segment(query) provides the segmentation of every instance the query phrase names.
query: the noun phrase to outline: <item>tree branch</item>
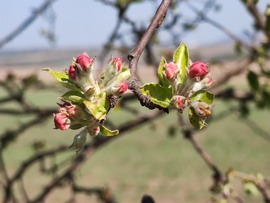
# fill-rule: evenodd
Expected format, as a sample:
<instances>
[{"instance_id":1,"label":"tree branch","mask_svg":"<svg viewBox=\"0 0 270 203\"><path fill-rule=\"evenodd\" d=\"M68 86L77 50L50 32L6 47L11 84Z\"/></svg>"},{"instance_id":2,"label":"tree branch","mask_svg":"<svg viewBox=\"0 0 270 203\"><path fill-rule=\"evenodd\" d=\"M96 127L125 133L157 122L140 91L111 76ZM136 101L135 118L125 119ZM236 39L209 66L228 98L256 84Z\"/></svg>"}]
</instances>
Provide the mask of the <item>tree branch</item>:
<instances>
[{"instance_id":1,"label":"tree branch","mask_svg":"<svg viewBox=\"0 0 270 203\"><path fill-rule=\"evenodd\" d=\"M12 40L16 37L22 32L37 19L37 17L45 11L50 5L56 1L57 0L46 0L39 8L35 9L33 13L23 22L18 27L5 37L1 40L0 41L0 49L6 44Z\"/></svg>"},{"instance_id":2,"label":"tree branch","mask_svg":"<svg viewBox=\"0 0 270 203\"><path fill-rule=\"evenodd\" d=\"M143 95L142 94L140 88L141 88L141 84L136 76L137 69L137 65L141 55L146 46L153 34L156 29L162 24L163 20L165 17L171 1L169 0L163 0L158 8L156 13L146 31L141 39L137 45L128 55L129 65L130 70L131 68L131 73L132 77L128 80L129 89L132 90L140 102L142 106L145 106L150 109L154 109L156 108L163 111L168 113L168 109L167 108L163 108L159 106L152 103L149 98Z\"/></svg>"}]
</instances>

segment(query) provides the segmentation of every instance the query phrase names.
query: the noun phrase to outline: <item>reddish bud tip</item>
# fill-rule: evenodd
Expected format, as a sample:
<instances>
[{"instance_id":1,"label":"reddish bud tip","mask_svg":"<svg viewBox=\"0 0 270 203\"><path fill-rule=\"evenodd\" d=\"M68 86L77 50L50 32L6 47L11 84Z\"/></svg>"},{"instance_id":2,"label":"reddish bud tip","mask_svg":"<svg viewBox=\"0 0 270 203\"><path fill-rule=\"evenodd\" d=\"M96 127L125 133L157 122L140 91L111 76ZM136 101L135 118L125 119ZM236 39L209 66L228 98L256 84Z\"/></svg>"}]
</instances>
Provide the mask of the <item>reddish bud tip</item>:
<instances>
[{"instance_id":1,"label":"reddish bud tip","mask_svg":"<svg viewBox=\"0 0 270 203\"><path fill-rule=\"evenodd\" d=\"M117 72L119 72L121 70L122 66L122 59L118 57L114 58L112 58L109 62L109 64L112 64Z\"/></svg>"},{"instance_id":2,"label":"reddish bud tip","mask_svg":"<svg viewBox=\"0 0 270 203\"><path fill-rule=\"evenodd\" d=\"M100 131L100 127L98 126L92 128L88 128L88 132L92 137L93 135L93 137L98 135Z\"/></svg>"},{"instance_id":3,"label":"reddish bud tip","mask_svg":"<svg viewBox=\"0 0 270 203\"><path fill-rule=\"evenodd\" d=\"M198 62L194 62L190 67L189 72L189 77L192 79L202 80L208 73L209 72L207 64L206 64L202 62L196 61Z\"/></svg>"},{"instance_id":4,"label":"reddish bud tip","mask_svg":"<svg viewBox=\"0 0 270 203\"><path fill-rule=\"evenodd\" d=\"M174 95L172 99L172 105L181 112L183 111L185 107L186 97L179 95Z\"/></svg>"},{"instance_id":5,"label":"reddish bud tip","mask_svg":"<svg viewBox=\"0 0 270 203\"><path fill-rule=\"evenodd\" d=\"M128 84L125 82L123 82L117 85L118 90L117 93L122 94L126 92L128 88Z\"/></svg>"},{"instance_id":6,"label":"reddish bud tip","mask_svg":"<svg viewBox=\"0 0 270 203\"><path fill-rule=\"evenodd\" d=\"M76 63L79 64L84 71L87 71L87 69L93 62L93 60L92 60L88 57L86 53L79 55L76 60Z\"/></svg>"},{"instance_id":7,"label":"reddish bud tip","mask_svg":"<svg viewBox=\"0 0 270 203\"><path fill-rule=\"evenodd\" d=\"M54 119L55 129L66 130L70 127L70 121L67 115L63 113L57 113L55 114L54 115Z\"/></svg>"},{"instance_id":8,"label":"reddish bud tip","mask_svg":"<svg viewBox=\"0 0 270 203\"><path fill-rule=\"evenodd\" d=\"M176 64L172 62L169 62L171 63L165 65L165 76L167 80L174 80L177 76L180 70Z\"/></svg>"},{"instance_id":9,"label":"reddish bud tip","mask_svg":"<svg viewBox=\"0 0 270 203\"><path fill-rule=\"evenodd\" d=\"M69 77L70 78L74 80L75 80L76 76L76 70L75 66L70 66L68 73Z\"/></svg>"}]
</instances>

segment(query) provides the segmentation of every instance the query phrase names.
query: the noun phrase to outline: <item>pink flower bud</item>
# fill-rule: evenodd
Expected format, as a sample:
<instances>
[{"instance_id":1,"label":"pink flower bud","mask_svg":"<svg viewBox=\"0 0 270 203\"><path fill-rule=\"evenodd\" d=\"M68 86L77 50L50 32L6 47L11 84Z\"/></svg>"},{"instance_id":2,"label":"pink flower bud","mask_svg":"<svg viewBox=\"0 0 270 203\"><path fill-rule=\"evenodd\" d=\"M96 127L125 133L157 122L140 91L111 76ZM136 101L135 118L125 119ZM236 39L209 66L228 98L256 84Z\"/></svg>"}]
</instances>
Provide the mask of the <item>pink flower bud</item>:
<instances>
[{"instance_id":1,"label":"pink flower bud","mask_svg":"<svg viewBox=\"0 0 270 203\"><path fill-rule=\"evenodd\" d=\"M76 70L75 66L70 66L68 73L69 77L70 78L74 80L76 79Z\"/></svg>"},{"instance_id":2,"label":"pink flower bud","mask_svg":"<svg viewBox=\"0 0 270 203\"><path fill-rule=\"evenodd\" d=\"M123 83L120 83L114 86L109 86L108 90L107 88L107 93L110 95L114 95L119 96L125 93L128 89L128 84L125 82L121 82Z\"/></svg>"},{"instance_id":3,"label":"pink flower bud","mask_svg":"<svg viewBox=\"0 0 270 203\"><path fill-rule=\"evenodd\" d=\"M184 111L185 105L186 97L179 95L174 95L172 99L171 104L182 113L183 109Z\"/></svg>"},{"instance_id":4,"label":"pink flower bud","mask_svg":"<svg viewBox=\"0 0 270 203\"><path fill-rule=\"evenodd\" d=\"M194 79L197 81L199 81L203 79L208 73L209 72L207 64L206 64L202 62L196 61L198 62L195 62L190 66L189 71L189 78Z\"/></svg>"},{"instance_id":5,"label":"pink flower bud","mask_svg":"<svg viewBox=\"0 0 270 203\"><path fill-rule=\"evenodd\" d=\"M59 107L60 105L59 112L68 116L68 118L69 118L73 120L80 119L85 119L86 117L86 115L80 106L71 104L71 103L64 101L63 105L58 103Z\"/></svg>"},{"instance_id":6,"label":"pink flower bud","mask_svg":"<svg viewBox=\"0 0 270 203\"><path fill-rule=\"evenodd\" d=\"M211 114L212 106L204 102L195 101L191 101L193 102L190 102L190 106L193 107L194 110L197 115L205 118L210 116Z\"/></svg>"},{"instance_id":7,"label":"pink flower bud","mask_svg":"<svg viewBox=\"0 0 270 203\"><path fill-rule=\"evenodd\" d=\"M87 71L88 67L92 64L94 60L91 60L87 54L86 53L82 53L84 54L79 55L76 60L76 63L80 65L81 68L85 71Z\"/></svg>"},{"instance_id":8,"label":"pink flower bud","mask_svg":"<svg viewBox=\"0 0 270 203\"><path fill-rule=\"evenodd\" d=\"M98 126L92 128L88 128L88 133L93 137L98 135L100 131L100 127Z\"/></svg>"},{"instance_id":9,"label":"pink flower bud","mask_svg":"<svg viewBox=\"0 0 270 203\"><path fill-rule=\"evenodd\" d=\"M54 119L55 129L65 130L69 129L70 125L70 120L66 114L62 113L58 113L54 114Z\"/></svg>"},{"instance_id":10,"label":"pink flower bud","mask_svg":"<svg viewBox=\"0 0 270 203\"><path fill-rule=\"evenodd\" d=\"M85 118L85 114L81 108L81 107L77 105L73 105L67 108L67 112L68 116L72 119L83 119Z\"/></svg>"},{"instance_id":11,"label":"pink flower bud","mask_svg":"<svg viewBox=\"0 0 270 203\"><path fill-rule=\"evenodd\" d=\"M123 94L127 91L128 87L128 84L125 82L123 82L119 84L115 87L118 88L117 93L122 94Z\"/></svg>"},{"instance_id":12,"label":"pink flower bud","mask_svg":"<svg viewBox=\"0 0 270 203\"><path fill-rule=\"evenodd\" d=\"M180 71L180 70L176 64L172 62L169 62L171 63L165 65L165 69L164 73L167 80L172 81L174 81L177 77Z\"/></svg>"},{"instance_id":13,"label":"pink flower bud","mask_svg":"<svg viewBox=\"0 0 270 203\"><path fill-rule=\"evenodd\" d=\"M111 66L112 64L116 72L119 72L121 70L122 66L122 59L118 57L110 59L109 63Z\"/></svg>"}]
</instances>

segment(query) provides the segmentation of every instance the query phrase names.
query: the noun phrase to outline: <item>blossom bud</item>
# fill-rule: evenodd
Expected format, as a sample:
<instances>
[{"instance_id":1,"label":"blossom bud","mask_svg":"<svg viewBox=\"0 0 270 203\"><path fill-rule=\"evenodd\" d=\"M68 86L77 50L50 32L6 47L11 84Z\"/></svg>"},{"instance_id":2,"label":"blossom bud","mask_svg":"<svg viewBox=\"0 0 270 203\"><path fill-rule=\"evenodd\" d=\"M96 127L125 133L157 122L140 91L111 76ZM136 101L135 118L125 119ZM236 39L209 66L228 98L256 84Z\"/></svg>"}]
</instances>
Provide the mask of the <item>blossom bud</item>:
<instances>
[{"instance_id":1,"label":"blossom bud","mask_svg":"<svg viewBox=\"0 0 270 203\"><path fill-rule=\"evenodd\" d=\"M213 82L212 78L208 77L205 77L205 78L198 82L195 82L192 87L190 91L190 93L191 95L195 93L196 92L209 87L213 84L214 80Z\"/></svg>"},{"instance_id":2,"label":"blossom bud","mask_svg":"<svg viewBox=\"0 0 270 203\"><path fill-rule=\"evenodd\" d=\"M165 64L165 69L164 74L167 80L170 81L174 81L177 77L180 71L180 70L176 64L172 62L168 63L170 64Z\"/></svg>"},{"instance_id":3,"label":"blossom bud","mask_svg":"<svg viewBox=\"0 0 270 203\"><path fill-rule=\"evenodd\" d=\"M75 80L76 78L76 67L71 65L68 72L69 78Z\"/></svg>"},{"instance_id":4,"label":"blossom bud","mask_svg":"<svg viewBox=\"0 0 270 203\"><path fill-rule=\"evenodd\" d=\"M128 87L128 84L125 82L123 82L119 84L115 87L118 88L117 92L115 92L119 94L123 94L127 91Z\"/></svg>"},{"instance_id":5,"label":"blossom bud","mask_svg":"<svg viewBox=\"0 0 270 203\"><path fill-rule=\"evenodd\" d=\"M104 74L103 82L102 82L104 86L117 75L121 72L122 66L122 62L121 58L111 58L109 61Z\"/></svg>"},{"instance_id":6,"label":"blossom bud","mask_svg":"<svg viewBox=\"0 0 270 203\"><path fill-rule=\"evenodd\" d=\"M127 82L123 82L119 83L117 85L113 86L112 85L110 86L109 87L107 91L108 94L110 94L114 95L119 96L123 94L128 90L128 86Z\"/></svg>"},{"instance_id":7,"label":"blossom bud","mask_svg":"<svg viewBox=\"0 0 270 203\"><path fill-rule=\"evenodd\" d=\"M208 73L209 72L207 64L206 64L202 62L196 61L198 62L195 62L190 66L189 71L189 78L194 79L197 81L199 81L203 79Z\"/></svg>"},{"instance_id":8,"label":"blossom bud","mask_svg":"<svg viewBox=\"0 0 270 203\"><path fill-rule=\"evenodd\" d=\"M52 114L54 115L54 119L55 129L65 130L69 129L70 125L70 120L66 114L64 113L55 113L57 114Z\"/></svg>"},{"instance_id":9,"label":"blossom bud","mask_svg":"<svg viewBox=\"0 0 270 203\"><path fill-rule=\"evenodd\" d=\"M90 59L88 55L86 53L82 53L84 54L79 55L76 60L76 63L79 64L82 69L83 69L86 73L89 67L94 61L94 59Z\"/></svg>"},{"instance_id":10,"label":"blossom bud","mask_svg":"<svg viewBox=\"0 0 270 203\"><path fill-rule=\"evenodd\" d=\"M171 101L171 103L173 106L174 107L181 113L182 113L185 107L186 97L179 95L174 95Z\"/></svg>"},{"instance_id":11,"label":"blossom bud","mask_svg":"<svg viewBox=\"0 0 270 203\"><path fill-rule=\"evenodd\" d=\"M109 65L112 65L114 68L115 72L120 72L120 71L122 67L122 59L118 57L114 58L111 58L109 62Z\"/></svg>"},{"instance_id":12,"label":"blossom bud","mask_svg":"<svg viewBox=\"0 0 270 203\"><path fill-rule=\"evenodd\" d=\"M85 114L80 106L76 105L71 105L71 106L67 108L67 113L69 117L69 118L74 119L83 119L85 118Z\"/></svg>"},{"instance_id":13,"label":"blossom bud","mask_svg":"<svg viewBox=\"0 0 270 203\"><path fill-rule=\"evenodd\" d=\"M100 131L100 127L99 126L95 126L97 127L88 128L88 133L91 134L89 135L93 137L98 135Z\"/></svg>"},{"instance_id":14,"label":"blossom bud","mask_svg":"<svg viewBox=\"0 0 270 203\"><path fill-rule=\"evenodd\" d=\"M73 148L76 149L76 153L78 153L84 146L86 142L87 135L87 131L86 128L83 130L78 134L74 136L73 142L69 148Z\"/></svg>"},{"instance_id":15,"label":"blossom bud","mask_svg":"<svg viewBox=\"0 0 270 203\"><path fill-rule=\"evenodd\" d=\"M210 116L211 114L212 106L204 102L196 101L192 101L191 103L190 101L190 106L193 107L193 108L195 112L198 116L203 117L205 118Z\"/></svg>"}]
</instances>

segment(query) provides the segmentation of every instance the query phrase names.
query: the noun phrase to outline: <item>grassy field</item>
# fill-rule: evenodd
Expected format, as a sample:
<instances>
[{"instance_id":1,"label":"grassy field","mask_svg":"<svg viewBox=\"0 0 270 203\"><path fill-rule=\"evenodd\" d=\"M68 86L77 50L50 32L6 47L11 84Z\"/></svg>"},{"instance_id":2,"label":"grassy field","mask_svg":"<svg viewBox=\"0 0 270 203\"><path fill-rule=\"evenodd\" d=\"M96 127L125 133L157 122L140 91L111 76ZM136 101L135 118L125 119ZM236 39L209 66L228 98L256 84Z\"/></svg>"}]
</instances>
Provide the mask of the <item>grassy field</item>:
<instances>
[{"instance_id":1,"label":"grassy field","mask_svg":"<svg viewBox=\"0 0 270 203\"><path fill-rule=\"evenodd\" d=\"M125 134L122 138L115 140L96 152L78 171L78 182L85 186L108 186L112 191L116 199L120 202L138 203L142 195L146 193L153 195L157 201L162 203L185 202L189 203L208 202L212 195L209 191L211 184L211 172L195 151L192 146L181 134L181 130L177 123L177 117L173 111L172 113ZM207 128L196 135L199 142L210 155L223 172L230 168L247 173L261 173L270 179L270 142L262 138L259 133L256 133L243 122L239 118L238 114L234 114L210 123ZM33 140L45 140L48 148L64 144L69 145L72 141L75 131L65 131L53 130L53 119L52 119L23 133L4 153L4 159L7 163L8 173L12 175L21 162L34 153L30 146ZM24 180L27 190L30 193L30 197L35 196L49 179L38 172L38 164L26 173ZM56 105L56 98L60 95L56 92L41 91L29 93L28 100L35 105L46 107ZM262 111L253 108L252 114L248 118L254 121L266 131L270 131L268 111ZM11 129L13 126L32 118L21 116L12 117L0 114L1 124L0 131ZM117 125L133 118L132 114L124 112L120 109L116 109L111 112L110 119ZM57 202L65 200L70 196L70 190L55 190L49 197L47 202ZM214 110L213 118L230 106L236 104L217 101ZM168 136L167 129L170 125L177 126L178 133L175 137ZM96 197L91 198L79 195L79 202L97 202ZM57 162L67 157L74 158L75 152L67 151L64 156L56 157ZM248 202L257 202L261 197L250 197ZM139 108L139 104L135 103L130 105ZM146 115L150 110L142 109ZM16 108L14 103L7 106Z\"/></svg>"}]
</instances>

